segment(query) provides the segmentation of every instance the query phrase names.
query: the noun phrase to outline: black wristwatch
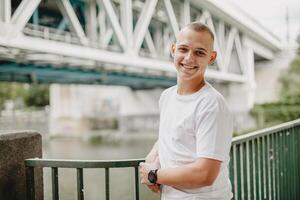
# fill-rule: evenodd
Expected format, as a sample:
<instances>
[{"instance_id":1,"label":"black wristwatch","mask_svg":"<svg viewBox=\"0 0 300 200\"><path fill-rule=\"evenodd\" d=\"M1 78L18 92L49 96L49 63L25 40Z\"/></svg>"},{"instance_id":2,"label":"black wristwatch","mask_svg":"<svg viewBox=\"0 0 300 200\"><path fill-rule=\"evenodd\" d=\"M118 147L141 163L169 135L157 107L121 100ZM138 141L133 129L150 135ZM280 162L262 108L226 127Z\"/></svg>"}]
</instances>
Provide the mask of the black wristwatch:
<instances>
[{"instance_id":1,"label":"black wristwatch","mask_svg":"<svg viewBox=\"0 0 300 200\"><path fill-rule=\"evenodd\" d=\"M148 179L150 183L156 184L157 180L157 173L158 169L154 169L156 170L150 170L148 174Z\"/></svg>"}]
</instances>

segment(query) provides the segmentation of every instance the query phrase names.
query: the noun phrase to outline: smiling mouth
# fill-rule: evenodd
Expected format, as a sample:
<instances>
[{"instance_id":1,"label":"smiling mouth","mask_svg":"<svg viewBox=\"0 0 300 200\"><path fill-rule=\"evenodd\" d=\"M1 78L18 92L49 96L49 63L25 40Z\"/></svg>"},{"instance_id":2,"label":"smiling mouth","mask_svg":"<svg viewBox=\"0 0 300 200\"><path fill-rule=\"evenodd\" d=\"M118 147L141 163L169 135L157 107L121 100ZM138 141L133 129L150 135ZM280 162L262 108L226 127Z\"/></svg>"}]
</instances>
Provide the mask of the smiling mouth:
<instances>
[{"instance_id":1,"label":"smiling mouth","mask_svg":"<svg viewBox=\"0 0 300 200\"><path fill-rule=\"evenodd\" d=\"M198 66L189 66L182 64L180 64L181 67L187 70L192 70L198 68Z\"/></svg>"}]
</instances>

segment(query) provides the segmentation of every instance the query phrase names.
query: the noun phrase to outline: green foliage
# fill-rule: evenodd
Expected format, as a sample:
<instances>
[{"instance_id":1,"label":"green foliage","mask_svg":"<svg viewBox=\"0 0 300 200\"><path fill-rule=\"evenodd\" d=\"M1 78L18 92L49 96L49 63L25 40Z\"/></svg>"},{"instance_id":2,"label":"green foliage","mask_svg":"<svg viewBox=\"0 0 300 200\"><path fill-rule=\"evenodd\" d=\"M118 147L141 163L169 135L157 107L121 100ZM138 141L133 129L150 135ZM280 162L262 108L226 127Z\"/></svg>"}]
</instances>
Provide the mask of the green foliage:
<instances>
[{"instance_id":1,"label":"green foliage","mask_svg":"<svg viewBox=\"0 0 300 200\"><path fill-rule=\"evenodd\" d=\"M257 120L257 123L259 127L264 127L270 125L268 124L273 124L285 122L293 120L300 118L300 103L275 102L277 103L268 103L256 105L254 107L251 111L251 114L255 116Z\"/></svg>"},{"instance_id":2,"label":"green foliage","mask_svg":"<svg viewBox=\"0 0 300 200\"><path fill-rule=\"evenodd\" d=\"M281 100L284 104L286 102L295 104L300 103L300 58L299 56L295 58L290 64L288 71L281 76L280 81L282 86L280 92Z\"/></svg>"},{"instance_id":3,"label":"green foliage","mask_svg":"<svg viewBox=\"0 0 300 200\"><path fill-rule=\"evenodd\" d=\"M6 100L14 100L18 98L22 98L26 92L26 88L25 88L24 84L13 83L9 83L3 82L5 83L0 83L0 110L3 109L4 104Z\"/></svg>"},{"instance_id":4,"label":"green foliage","mask_svg":"<svg viewBox=\"0 0 300 200\"><path fill-rule=\"evenodd\" d=\"M298 45L297 54L300 55L300 32L299 34L296 41L297 41Z\"/></svg>"},{"instance_id":5,"label":"green foliage","mask_svg":"<svg viewBox=\"0 0 300 200\"><path fill-rule=\"evenodd\" d=\"M26 106L33 107L42 107L48 105L49 105L49 86L47 85L32 85L16 83L10 83L2 82L4 83L0 83L0 110L4 108L4 105L5 101L10 100L22 99L24 102Z\"/></svg>"},{"instance_id":6,"label":"green foliage","mask_svg":"<svg viewBox=\"0 0 300 200\"><path fill-rule=\"evenodd\" d=\"M49 105L49 86L47 85L31 85L29 89L24 97L24 101L27 107L43 107L47 105Z\"/></svg>"},{"instance_id":7,"label":"green foliage","mask_svg":"<svg viewBox=\"0 0 300 200\"><path fill-rule=\"evenodd\" d=\"M278 102L255 105L253 109L251 110L251 114L257 119L257 123L259 127L264 127L269 124L280 123L293 120L300 118L300 48L299 46L296 58L292 60L287 71L282 74L279 80L281 84L280 95L280 99ZM297 40L300 47L300 34Z\"/></svg>"},{"instance_id":8,"label":"green foliage","mask_svg":"<svg viewBox=\"0 0 300 200\"><path fill-rule=\"evenodd\" d=\"M254 107L251 111L251 114L256 117L258 126L260 127L264 127L270 124L286 122L300 118L300 72L299 67L294 67L297 66L292 64L288 71L281 76L280 81L282 86L280 93L280 101L272 103L268 103L256 105ZM295 60L291 63L296 63Z\"/></svg>"}]
</instances>

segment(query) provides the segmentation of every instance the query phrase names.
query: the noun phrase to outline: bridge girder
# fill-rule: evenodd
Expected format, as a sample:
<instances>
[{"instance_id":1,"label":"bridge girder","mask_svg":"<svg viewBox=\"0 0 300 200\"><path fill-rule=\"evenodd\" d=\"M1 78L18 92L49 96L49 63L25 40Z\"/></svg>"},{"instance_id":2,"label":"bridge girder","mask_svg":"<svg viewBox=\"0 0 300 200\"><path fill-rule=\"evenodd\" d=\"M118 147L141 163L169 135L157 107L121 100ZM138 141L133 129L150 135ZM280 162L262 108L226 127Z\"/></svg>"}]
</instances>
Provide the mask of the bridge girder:
<instances>
[{"instance_id":1,"label":"bridge girder","mask_svg":"<svg viewBox=\"0 0 300 200\"><path fill-rule=\"evenodd\" d=\"M143 1L133 0L90 0L86 1L62 0L48 1L49 3L38 0L23 0L16 8L12 8L10 0L4 0L0 2L1 15L0 26L5 28L0 29L0 56L2 60L16 60L20 63L41 63L58 66L80 67L84 69L99 69L109 71L113 65L122 66L123 71L132 71L132 67L138 73L151 75L151 71L172 77L176 76L175 70L172 64L169 51L171 43L175 40L180 28L186 23L197 20L206 23L213 31L216 36L214 47L218 52L217 62L209 68L206 74L207 78L232 82L254 82L254 52L267 59L272 59L275 52L279 50L278 44L273 37L262 29L254 30L224 11L221 12L217 1L200 1L186 0L182 1L158 0L147 0ZM54 7L62 16L57 24L41 24L44 18L38 16L38 9L47 9L51 11ZM35 16L35 20L30 20L31 16ZM10 10L15 10L12 15ZM84 13L83 18L80 13ZM34 22L40 24L32 24Z\"/></svg>"}]
</instances>

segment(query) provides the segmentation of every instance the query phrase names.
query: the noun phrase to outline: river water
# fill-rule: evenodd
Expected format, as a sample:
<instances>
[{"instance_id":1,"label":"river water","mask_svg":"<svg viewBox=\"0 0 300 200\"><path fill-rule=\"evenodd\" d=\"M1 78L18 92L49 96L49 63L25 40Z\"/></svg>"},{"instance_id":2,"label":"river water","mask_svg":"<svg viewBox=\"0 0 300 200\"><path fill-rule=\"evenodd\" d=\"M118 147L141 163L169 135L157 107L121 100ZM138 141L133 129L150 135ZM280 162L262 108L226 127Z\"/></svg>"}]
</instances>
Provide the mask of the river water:
<instances>
[{"instance_id":1,"label":"river water","mask_svg":"<svg viewBox=\"0 0 300 200\"><path fill-rule=\"evenodd\" d=\"M107 142L94 142L90 140L81 138L54 138L44 137L43 142L43 158L66 159L102 160L123 159L127 159L144 158L146 154L150 151L156 139L155 133L152 133L152 137L142 136L141 135L146 133L141 133L136 137L133 135ZM110 200L134 200L134 168L129 168L121 169L110 169ZM84 194L86 200L105 200L105 192L104 169L86 169L84 172ZM59 191L60 199L65 200L73 200L77 199L76 169L59 169ZM50 169L46 168L44 170L44 185L45 199L48 200L52 199L51 192L51 173ZM159 196L148 190L145 186L140 184L140 200L158 200Z\"/></svg>"},{"instance_id":2,"label":"river water","mask_svg":"<svg viewBox=\"0 0 300 200\"><path fill-rule=\"evenodd\" d=\"M102 160L133 159L144 158L151 149L157 138L157 133L152 132L143 132L131 134L127 133L127 135L120 133L115 135L119 137L114 137L107 140L92 140L88 139L87 134L82 134L82 137L70 137L70 135L63 137L49 137L48 130L48 111L36 111L34 112L18 112L8 113L2 112L0 116L0 124L1 130L11 132L10 130L35 130L42 134L43 142L43 158L62 159ZM134 200L134 168L129 168L121 169L110 169L110 200ZM105 200L105 190L104 169L86 169L84 172L84 194L85 200ZM59 169L59 196L61 200L73 200L77 199L76 169ZM51 169L45 167L44 172L44 199L48 200L52 199L51 181ZM148 190L145 186L140 184L140 200L158 200L159 196ZM98 135L99 132L93 135Z\"/></svg>"}]
</instances>

